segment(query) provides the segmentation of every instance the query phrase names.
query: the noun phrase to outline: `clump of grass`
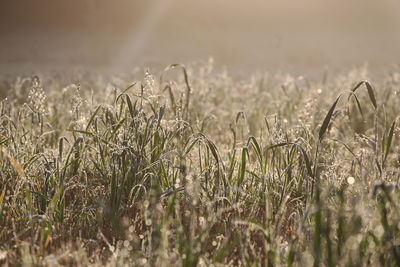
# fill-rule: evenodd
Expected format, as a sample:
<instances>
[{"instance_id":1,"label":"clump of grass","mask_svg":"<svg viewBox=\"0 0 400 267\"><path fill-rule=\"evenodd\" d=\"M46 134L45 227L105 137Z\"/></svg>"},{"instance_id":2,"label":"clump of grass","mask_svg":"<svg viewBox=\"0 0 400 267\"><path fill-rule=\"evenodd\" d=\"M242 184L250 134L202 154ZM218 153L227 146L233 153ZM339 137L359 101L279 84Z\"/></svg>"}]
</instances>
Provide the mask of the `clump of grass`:
<instances>
[{"instance_id":1,"label":"clump of grass","mask_svg":"<svg viewBox=\"0 0 400 267\"><path fill-rule=\"evenodd\" d=\"M392 266L400 264L399 175L400 171L397 117L399 101L395 81L391 79L372 83L368 81L345 81L356 85L341 92L334 88L343 78L321 82L288 76L254 76L247 80L236 80L225 73L213 73L211 67L201 66L197 69L174 63L158 76L148 71L134 82L120 78L109 84L88 76L66 87L53 77L19 78L10 83L8 97L0 102L0 241L0 264L71 265L206 266L212 265L259 266L313 266L371 265ZM180 66L182 73L170 70ZM364 84L366 91L359 90Z\"/></svg>"}]
</instances>

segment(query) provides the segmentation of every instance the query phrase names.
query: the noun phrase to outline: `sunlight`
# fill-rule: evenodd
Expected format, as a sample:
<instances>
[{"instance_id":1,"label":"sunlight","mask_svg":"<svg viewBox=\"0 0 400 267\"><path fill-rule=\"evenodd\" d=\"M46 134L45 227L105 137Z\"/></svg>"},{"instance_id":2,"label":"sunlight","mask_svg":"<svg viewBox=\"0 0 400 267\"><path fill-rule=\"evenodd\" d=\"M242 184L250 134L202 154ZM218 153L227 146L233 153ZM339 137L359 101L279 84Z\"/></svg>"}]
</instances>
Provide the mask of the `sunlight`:
<instances>
[{"instance_id":1,"label":"sunlight","mask_svg":"<svg viewBox=\"0 0 400 267\"><path fill-rule=\"evenodd\" d=\"M153 2L152 6L146 10L143 11L145 14L144 18L136 25L132 25L132 29L131 32L128 32L128 36L126 40L122 45L117 53L115 60L112 65L119 68L124 67L128 68L135 65L135 61L140 54L143 50L149 40L149 38L152 33L154 29L163 18L169 9L170 5L173 0L165 0Z\"/></svg>"}]
</instances>

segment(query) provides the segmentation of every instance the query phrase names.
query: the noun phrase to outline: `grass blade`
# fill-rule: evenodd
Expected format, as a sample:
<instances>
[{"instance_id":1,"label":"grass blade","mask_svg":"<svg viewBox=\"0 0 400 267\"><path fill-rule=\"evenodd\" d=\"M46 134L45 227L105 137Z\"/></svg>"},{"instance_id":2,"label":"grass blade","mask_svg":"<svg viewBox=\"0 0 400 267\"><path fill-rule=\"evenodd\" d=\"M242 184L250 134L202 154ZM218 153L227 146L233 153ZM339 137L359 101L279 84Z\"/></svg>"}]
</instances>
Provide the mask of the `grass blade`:
<instances>
[{"instance_id":1,"label":"grass blade","mask_svg":"<svg viewBox=\"0 0 400 267\"><path fill-rule=\"evenodd\" d=\"M321 142L323 137L325 133L328 128L330 122L332 118L333 113L339 100L341 96L339 96L336 100L331 107L324 120L320 129L319 134L319 142Z\"/></svg>"},{"instance_id":2,"label":"grass blade","mask_svg":"<svg viewBox=\"0 0 400 267\"><path fill-rule=\"evenodd\" d=\"M183 71L185 83L187 88L185 106L185 120L188 120L189 113L189 109L190 95L192 90L190 85L188 76L186 68L183 64L172 64L168 66L166 66L168 67L164 70L167 71L176 67L181 67Z\"/></svg>"},{"instance_id":3,"label":"grass blade","mask_svg":"<svg viewBox=\"0 0 400 267\"><path fill-rule=\"evenodd\" d=\"M1 213L2 209L1 210L3 201L5 194L6 190L6 186L5 185L0 196L0 211Z\"/></svg>"},{"instance_id":4,"label":"grass blade","mask_svg":"<svg viewBox=\"0 0 400 267\"><path fill-rule=\"evenodd\" d=\"M377 104L375 96L373 89L371 85L368 81L360 81L352 90L352 92L355 92L361 85L365 84L365 85L367 89L370 100L376 111L377 107Z\"/></svg>"},{"instance_id":5,"label":"grass blade","mask_svg":"<svg viewBox=\"0 0 400 267\"><path fill-rule=\"evenodd\" d=\"M382 165L384 165L384 162L385 164L387 158L390 151L390 149L392 142L394 132L395 124L396 121L394 121L391 126L388 137L386 145L384 159Z\"/></svg>"},{"instance_id":6,"label":"grass blade","mask_svg":"<svg viewBox=\"0 0 400 267\"><path fill-rule=\"evenodd\" d=\"M99 105L96 109L95 111L90 118L88 123L86 127L86 131L88 131L91 125L92 124L95 117L99 111L102 106L103 105Z\"/></svg>"},{"instance_id":7,"label":"grass blade","mask_svg":"<svg viewBox=\"0 0 400 267\"><path fill-rule=\"evenodd\" d=\"M305 162L307 171L310 177L314 177L312 169L312 166L311 161L310 161L308 156L304 148L299 144L295 143L296 147L301 151L303 158Z\"/></svg>"}]
</instances>

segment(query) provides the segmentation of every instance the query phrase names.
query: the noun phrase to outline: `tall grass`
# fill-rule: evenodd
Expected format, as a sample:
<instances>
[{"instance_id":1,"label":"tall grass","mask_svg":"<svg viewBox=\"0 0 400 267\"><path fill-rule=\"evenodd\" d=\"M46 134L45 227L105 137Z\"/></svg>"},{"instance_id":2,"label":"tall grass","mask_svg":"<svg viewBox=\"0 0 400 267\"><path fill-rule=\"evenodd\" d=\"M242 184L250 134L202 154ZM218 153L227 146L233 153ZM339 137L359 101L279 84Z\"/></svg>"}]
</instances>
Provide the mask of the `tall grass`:
<instances>
[{"instance_id":1,"label":"tall grass","mask_svg":"<svg viewBox=\"0 0 400 267\"><path fill-rule=\"evenodd\" d=\"M65 86L55 77L18 78L8 83L7 97L0 104L0 264L61 265L215 266L224 265L251 266L301 266L372 265L391 266L400 265L399 165L400 161L397 119L399 112L398 75L389 75L380 81L369 82L357 71L325 81L308 80L303 77L256 75L246 80L236 80L224 72L215 72L210 65L187 67L174 64L156 76L147 70L143 79L116 78L109 84L91 75L84 76L79 82Z\"/></svg>"}]
</instances>

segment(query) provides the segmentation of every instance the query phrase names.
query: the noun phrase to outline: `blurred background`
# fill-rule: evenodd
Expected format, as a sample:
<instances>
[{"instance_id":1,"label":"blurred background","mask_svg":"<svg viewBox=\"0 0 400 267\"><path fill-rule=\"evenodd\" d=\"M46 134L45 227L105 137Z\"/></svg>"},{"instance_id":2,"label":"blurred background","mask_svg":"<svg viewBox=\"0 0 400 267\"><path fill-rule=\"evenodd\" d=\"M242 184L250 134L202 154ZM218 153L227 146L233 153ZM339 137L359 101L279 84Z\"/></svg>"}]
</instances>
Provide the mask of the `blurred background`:
<instances>
[{"instance_id":1,"label":"blurred background","mask_svg":"<svg viewBox=\"0 0 400 267\"><path fill-rule=\"evenodd\" d=\"M280 69L290 72L311 72L323 69L346 69L366 63L372 71L400 64L400 4L395 0L300 0L200 0L112 0L0 0L0 69L3 73L26 70L68 70L77 67L106 72L129 71L136 66L163 67L171 63L201 61L213 57L217 65L225 66L232 71L272 71Z\"/></svg>"}]
</instances>

